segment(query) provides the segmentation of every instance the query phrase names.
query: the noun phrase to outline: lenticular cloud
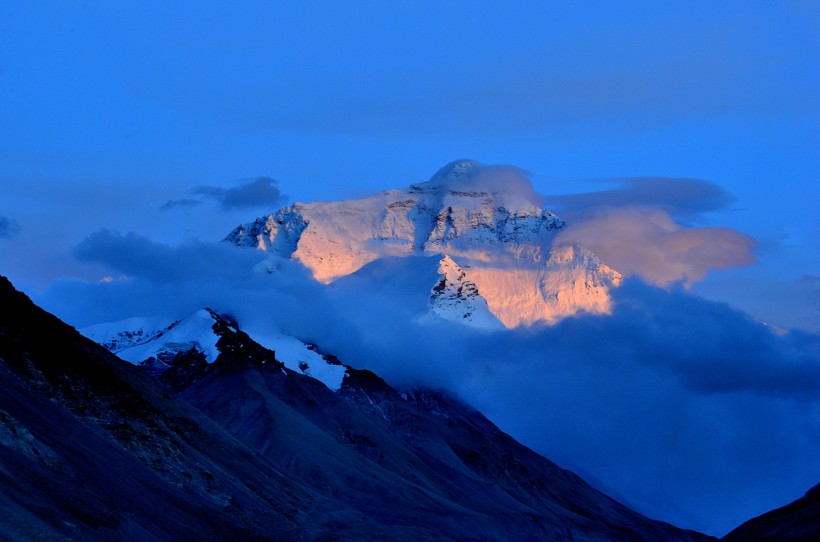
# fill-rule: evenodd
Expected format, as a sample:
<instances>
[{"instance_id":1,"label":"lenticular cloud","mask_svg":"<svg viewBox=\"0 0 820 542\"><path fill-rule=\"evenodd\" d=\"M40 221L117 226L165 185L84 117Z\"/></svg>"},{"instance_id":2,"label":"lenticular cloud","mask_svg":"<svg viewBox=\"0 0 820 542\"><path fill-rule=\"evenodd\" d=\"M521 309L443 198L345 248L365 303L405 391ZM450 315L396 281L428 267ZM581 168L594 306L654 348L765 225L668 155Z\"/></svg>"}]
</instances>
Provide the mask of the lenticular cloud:
<instances>
[{"instance_id":1,"label":"lenticular cloud","mask_svg":"<svg viewBox=\"0 0 820 542\"><path fill-rule=\"evenodd\" d=\"M705 213L727 208L735 199L719 186L705 180L652 177L638 177L594 182L616 184L615 188L582 193L551 196L547 199L567 221L567 226L555 240L556 245L581 244L599 256L609 265L626 276L637 276L650 283L663 286L679 283L688 287L699 281L710 271L745 266L754 262L755 241L751 237L730 228L693 226L689 222L703 222Z\"/></svg>"},{"instance_id":2,"label":"lenticular cloud","mask_svg":"<svg viewBox=\"0 0 820 542\"><path fill-rule=\"evenodd\" d=\"M616 270L627 276L636 275L651 283L664 286L677 282L690 286L701 279L711 270L743 266L754 263L753 251L756 243L749 236L728 228L711 227L707 228L686 228L679 225L667 214L660 210L631 208L614 208L600 211L597 215L572 223L555 239L555 245L580 244L590 249Z\"/></svg>"}]
</instances>

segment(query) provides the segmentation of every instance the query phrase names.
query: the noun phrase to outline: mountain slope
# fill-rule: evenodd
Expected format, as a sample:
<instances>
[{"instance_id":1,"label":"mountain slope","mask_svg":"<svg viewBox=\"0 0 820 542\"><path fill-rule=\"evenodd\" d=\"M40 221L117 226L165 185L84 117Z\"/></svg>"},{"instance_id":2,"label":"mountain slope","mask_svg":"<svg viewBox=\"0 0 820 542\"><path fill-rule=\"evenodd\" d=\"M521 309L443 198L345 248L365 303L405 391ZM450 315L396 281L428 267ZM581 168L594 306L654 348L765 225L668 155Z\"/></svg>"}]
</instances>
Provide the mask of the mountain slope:
<instances>
[{"instance_id":1,"label":"mountain slope","mask_svg":"<svg viewBox=\"0 0 820 542\"><path fill-rule=\"evenodd\" d=\"M438 273L441 277L432 289L428 305L432 313L443 319L463 323L468 323L478 328L497 329L504 327L500 321L490 312L487 302L481 295L476 285L467 275L466 271L455 263L449 256L445 256L439 261Z\"/></svg>"},{"instance_id":2,"label":"mountain slope","mask_svg":"<svg viewBox=\"0 0 820 542\"><path fill-rule=\"evenodd\" d=\"M354 273L369 263L388 257L444 255L457 266L470 269L469 277L486 302L492 315L508 327L544 322L550 323L579 312L606 313L610 311L609 289L620 284L621 275L607 266L583 247L573 246L552 247L555 236L565 225L564 221L541 206L528 181L519 176L499 174L498 170L467 159L447 164L428 181L400 190L390 190L355 200L328 202L299 203L235 228L224 240L241 247L251 247L301 262L321 282L331 282Z\"/></svg>"},{"instance_id":3,"label":"mountain slope","mask_svg":"<svg viewBox=\"0 0 820 542\"><path fill-rule=\"evenodd\" d=\"M284 467L291 479L312 490L321 491L386 527L389 539L460 540L699 540L708 538L644 518L594 490L576 476L560 468L514 441L474 410L443 393L421 389L401 395L374 374L347 367L342 387L337 392L313 379L289 369L239 329L217 320L219 357L211 364L195 364L181 355L161 378L175 387L184 398L276 464Z\"/></svg>"},{"instance_id":4,"label":"mountain slope","mask_svg":"<svg viewBox=\"0 0 820 542\"><path fill-rule=\"evenodd\" d=\"M415 389L401 395L374 374L345 367L345 378L337 391L306 375L290 370L231 321L209 312L218 356L209 364L205 352L192 348L176 352L158 374L163 386L138 368L119 359L31 303L2 278L0 290L0 536L16 540L48 538L84 540L576 540L709 540L704 536L650 520L626 508L511 439L474 410L441 392Z\"/></svg>"},{"instance_id":5,"label":"mountain slope","mask_svg":"<svg viewBox=\"0 0 820 542\"><path fill-rule=\"evenodd\" d=\"M122 361L33 304L23 294L16 292L5 278L0 278L0 495L0 537L18 540L49 539L96 540L231 540L242 539L278 540L295 538L315 528L326 534L335 532L330 522L342 507L289 481L274 464L260 456L138 369Z\"/></svg>"},{"instance_id":6,"label":"mountain slope","mask_svg":"<svg viewBox=\"0 0 820 542\"><path fill-rule=\"evenodd\" d=\"M237 331L236 324L227 320L210 309L202 309L187 317L172 321L154 317L148 318L129 318L121 321L94 325L80 330L83 335L105 345L122 359L144 367L154 376L159 377L172 366L177 356L186 356L189 362L213 363L220 354L217 344L225 330ZM340 363L318 353L315 347L283 333L272 326L266 326L265 331L255 330L254 338L260 345L277 352L277 359L290 369L315 378L334 390L340 388L346 369ZM138 338L135 342L128 340Z\"/></svg>"},{"instance_id":7,"label":"mountain slope","mask_svg":"<svg viewBox=\"0 0 820 542\"><path fill-rule=\"evenodd\" d=\"M751 519L732 531L723 538L727 542L806 542L820 540L820 484L807 491L805 496L781 508L766 513L758 517Z\"/></svg>"}]
</instances>

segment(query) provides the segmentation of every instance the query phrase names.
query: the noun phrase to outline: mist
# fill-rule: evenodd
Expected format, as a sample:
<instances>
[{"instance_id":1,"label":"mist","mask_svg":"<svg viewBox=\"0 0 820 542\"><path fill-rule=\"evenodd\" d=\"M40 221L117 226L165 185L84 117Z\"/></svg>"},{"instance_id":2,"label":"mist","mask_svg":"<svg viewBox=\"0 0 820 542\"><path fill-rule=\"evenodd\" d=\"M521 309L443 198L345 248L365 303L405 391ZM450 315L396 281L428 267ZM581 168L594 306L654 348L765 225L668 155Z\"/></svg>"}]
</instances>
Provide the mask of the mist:
<instances>
[{"instance_id":1,"label":"mist","mask_svg":"<svg viewBox=\"0 0 820 542\"><path fill-rule=\"evenodd\" d=\"M58 281L36 301L73 325L82 326L139 315L179 318L205 306L234 315L246 330L276 328L316 344L354 367L371 369L397 387L427 386L446 389L461 397L523 443L586 478L651 517L719 535L755 515L797 498L820 478L820 337L803 332L778 333L727 305L698 298L679 287L658 288L634 276L613 292L613 314L568 318L555 325L493 332L479 331L448 322L419 318L426 313L426 295L397 285L372 289L354 276L330 285L317 284L299 263L221 243L188 242L178 246L164 245L138 235L100 230L76 247L76 258L105 265L112 273L106 282Z\"/></svg>"}]
</instances>

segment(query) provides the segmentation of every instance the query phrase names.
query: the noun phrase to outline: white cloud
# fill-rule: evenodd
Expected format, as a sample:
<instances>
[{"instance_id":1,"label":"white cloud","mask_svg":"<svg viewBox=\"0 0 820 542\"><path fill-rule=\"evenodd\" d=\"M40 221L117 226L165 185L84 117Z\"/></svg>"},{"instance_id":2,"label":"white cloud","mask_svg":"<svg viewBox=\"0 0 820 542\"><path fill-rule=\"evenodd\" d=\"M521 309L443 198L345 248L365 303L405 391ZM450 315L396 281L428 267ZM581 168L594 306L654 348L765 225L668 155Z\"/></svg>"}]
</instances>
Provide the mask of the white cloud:
<instances>
[{"instance_id":1,"label":"white cloud","mask_svg":"<svg viewBox=\"0 0 820 542\"><path fill-rule=\"evenodd\" d=\"M748 265L754 262L753 250L755 246L754 240L746 235L731 229L718 227L684 228L661 210L630 208L613 208L570 225L555 238L554 246L578 243L593 251L609 265L626 276L636 275L651 283L664 286L678 282L690 286L702 278L711 270Z\"/></svg>"},{"instance_id":2,"label":"white cloud","mask_svg":"<svg viewBox=\"0 0 820 542\"><path fill-rule=\"evenodd\" d=\"M606 180L588 181L596 185L614 184L615 188L572 194L553 195L547 198L551 205L556 205L563 214L573 217L584 217L594 214L602 209L621 208L652 208L661 210L677 218L688 219L695 218L703 213L727 208L734 202L734 198L720 186L706 180L662 177L634 177Z\"/></svg>"},{"instance_id":3,"label":"white cloud","mask_svg":"<svg viewBox=\"0 0 820 542\"><path fill-rule=\"evenodd\" d=\"M578 243L593 251L609 265L626 276L635 275L653 284L665 286L678 282L689 286L702 279L709 271L749 265L755 261L753 252L757 244L751 237L735 230L723 227L693 227L689 222L702 223L704 213L726 209L735 199L718 185L705 180L656 177L639 177L596 181L591 181L597 184L615 184L614 188L581 193L549 196L547 200L567 222L567 227L554 239L555 246Z\"/></svg>"}]
</instances>

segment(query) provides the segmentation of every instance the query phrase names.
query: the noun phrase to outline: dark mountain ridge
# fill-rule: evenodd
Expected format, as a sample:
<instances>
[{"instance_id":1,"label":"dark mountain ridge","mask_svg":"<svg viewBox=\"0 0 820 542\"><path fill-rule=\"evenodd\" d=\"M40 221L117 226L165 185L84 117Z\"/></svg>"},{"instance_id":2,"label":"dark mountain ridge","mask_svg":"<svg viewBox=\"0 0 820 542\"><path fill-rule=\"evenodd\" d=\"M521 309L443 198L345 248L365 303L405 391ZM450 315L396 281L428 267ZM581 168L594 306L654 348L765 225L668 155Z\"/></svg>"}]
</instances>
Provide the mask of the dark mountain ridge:
<instances>
[{"instance_id":1,"label":"dark mountain ridge","mask_svg":"<svg viewBox=\"0 0 820 542\"><path fill-rule=\"evenodd\" d=\"M0 282L0 459L0 534L10 539L139 540L222 540L244 538L280 539L296 533L299 519L320 496L307 494L272 465L138 369L122 361L33 304L2 278Z\"/></svg>"},{"instance_id":2,"label":"dark mountain ridge","mask_svg":"<svg viewBox=\"0 0 820 542\"><path fill-rule=\"evenodd\" d=\"M807 542L820 540L820 483L809 490L804 496L789 504L761 515L746 522L729 533L722 540L729 542Z\"/></svg>"},{"instance_id":3,"label":"dark mountain ridge","mask_svg":"<svg viewBox=\"0 0 820 542\"><path fill-rule=\"evenodd\" d=\"M87 540L621 540L709 540L706 536L647 519L623 506L511 439L476 411L443 392L422 389L399 393L373 373L350 368L338 394L318 381L288 369L232 323L217 319L220 355L213 364L202 364L194 352L176 357L156 381L148 373L121 360L40 309L2 277L0 291L0 538L15 540L52 539Z\"/></svg>"}]
</instances>

